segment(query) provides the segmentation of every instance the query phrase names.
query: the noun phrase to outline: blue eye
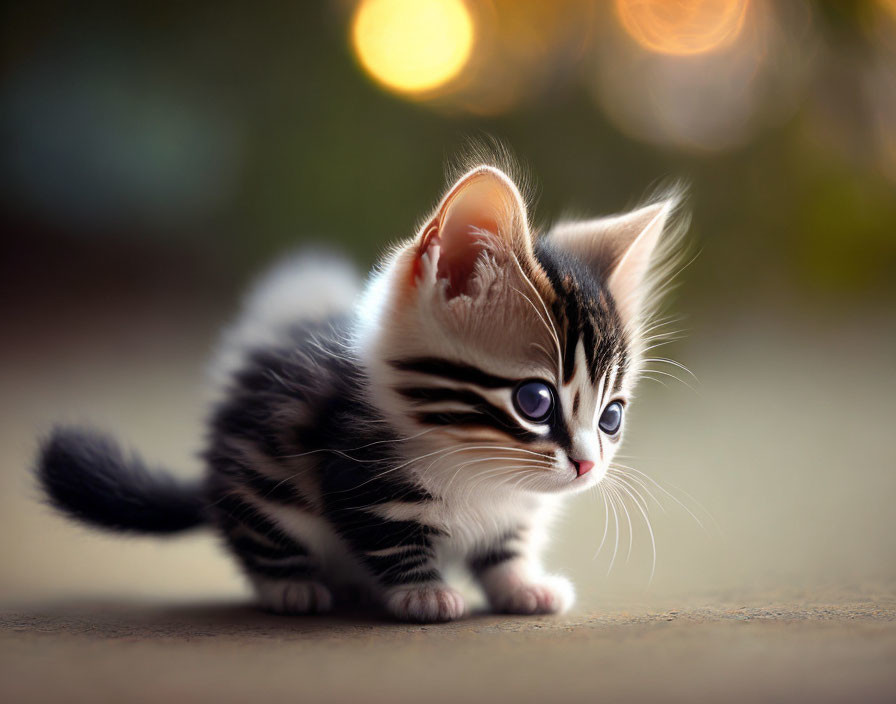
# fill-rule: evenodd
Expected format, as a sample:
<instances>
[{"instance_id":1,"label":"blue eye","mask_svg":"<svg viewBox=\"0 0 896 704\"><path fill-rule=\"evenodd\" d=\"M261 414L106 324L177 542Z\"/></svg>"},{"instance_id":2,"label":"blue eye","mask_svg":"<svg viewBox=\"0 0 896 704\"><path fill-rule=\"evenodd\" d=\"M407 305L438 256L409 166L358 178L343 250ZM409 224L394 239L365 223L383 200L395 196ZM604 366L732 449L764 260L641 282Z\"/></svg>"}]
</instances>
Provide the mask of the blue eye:
<instances>
[{"instance_id":1,"label":"blue eye","mask_svg":"<svg viewBox=\"0 0 896 704\"><path fill-rule=\"evenodd\" d=\"M605 408L599 420L599 428L605 433L612 436L618 432L622 424L623 412L623 407L622 403L618 401L614 401Z\"/></svg>"},{"instance_id":2,"label":"blue eye","mask_svg":"<svg viewBox=\"0 0 896 704\"><path fill-rule=\"evenodd\" d=\"M553 410L554 404L554 395L550 386L542 381L527 381L522 383L516 388L513 398L517 410L527 419L537 422L542 422L548 418Z\"/></svg>"}]
</instances>

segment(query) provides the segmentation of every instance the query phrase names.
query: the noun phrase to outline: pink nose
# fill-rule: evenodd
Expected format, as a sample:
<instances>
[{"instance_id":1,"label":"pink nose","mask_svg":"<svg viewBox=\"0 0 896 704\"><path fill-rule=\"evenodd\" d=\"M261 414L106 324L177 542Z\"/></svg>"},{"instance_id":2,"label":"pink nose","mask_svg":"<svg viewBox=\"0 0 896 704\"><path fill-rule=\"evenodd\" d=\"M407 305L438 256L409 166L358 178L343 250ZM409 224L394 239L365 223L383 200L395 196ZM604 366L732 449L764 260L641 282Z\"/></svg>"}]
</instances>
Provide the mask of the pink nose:
<instances>
[{"instance_id":1,"label":"pink nose","mask_svg":"<svg viewBox=\"0 0 896 704\"><path fill-rule=\"evenodd\" d=\"M586 474L591 471L595 464L593 461L587 460L581 460L569 459L574 466L577 472L577 476L582 476Z\"/></svg>"}]
</instances>

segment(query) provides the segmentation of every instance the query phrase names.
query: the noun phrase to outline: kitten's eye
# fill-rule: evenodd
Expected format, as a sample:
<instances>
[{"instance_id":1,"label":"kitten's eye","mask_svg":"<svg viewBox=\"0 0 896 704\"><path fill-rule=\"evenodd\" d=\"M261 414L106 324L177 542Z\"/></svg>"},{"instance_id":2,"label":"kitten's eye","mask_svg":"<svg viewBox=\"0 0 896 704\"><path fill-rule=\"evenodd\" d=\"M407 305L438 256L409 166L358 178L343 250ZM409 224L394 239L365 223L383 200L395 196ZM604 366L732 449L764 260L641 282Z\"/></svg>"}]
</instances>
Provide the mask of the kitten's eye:
<instances>
[{"instance_id":1,"label":"kitten's eye","mask_svg":"<svg viewBox=\"0 0 896 704\"><path fill-rule=\"evenodd\" d=\"M517 410L525 417L536 422L543 422L552 412L554 405L554 396L550 386L542 381L527 381L520 384L515 391L513 399Z\"/></svg>"},{"instance_id":2,"label":"kitten's eye","mask_svg":"<svg viewBox=\"0 0 896 704\"><path fill-rule=\"evenodd\" d=\"M615 435L619 430L621 426L623 414L623 408L622 403L618 401L614 401L605 408L599 420L598 425L603 432L609 435Z\"/></svg>"}]
</instances>

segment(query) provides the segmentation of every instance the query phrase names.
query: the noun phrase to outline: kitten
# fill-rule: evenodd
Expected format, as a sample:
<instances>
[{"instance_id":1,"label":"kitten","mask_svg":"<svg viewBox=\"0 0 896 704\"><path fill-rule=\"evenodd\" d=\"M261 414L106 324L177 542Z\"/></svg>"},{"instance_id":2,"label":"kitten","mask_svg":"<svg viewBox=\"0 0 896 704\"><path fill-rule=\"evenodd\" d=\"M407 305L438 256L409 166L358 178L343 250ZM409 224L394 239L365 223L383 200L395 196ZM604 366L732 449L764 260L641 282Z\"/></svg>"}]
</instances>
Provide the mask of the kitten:
<instances>
[{"instance_id":1,"label":"kitten","mask_svg":"<svg viewBox=\"0 0 896 704\"><path fill-rule=\"evenodd\" d=\"M480 164L455 182L416 235L393 248L362 290L349 265L329 257L299 258L278 267L251 296L242 320L226 334L216 365L226 379L224 397L212 413L207 449L208 477L193 485L150 470L103 435L70 428L57 429L41 448L37 473L50 502L73 517L104 529L169 534L207 523L215 526L251 581L262 606L278 612L303 613L328 611L338 593L362 593L399 619L424 622L453 620L465 613L464 598L443 579L446 566L463 565L480 584L493 611L522 614L563 612L574 602L573 588L565 578L544 574L539 558L560 499L600 483L619 445L645 342L645 323L656 302L656 260L672 241L669 224L679 200L674 196L620 216L558 225L540 239L531 231L524 199L514 182L499 168Z\"/></svg>"}]
</instances>

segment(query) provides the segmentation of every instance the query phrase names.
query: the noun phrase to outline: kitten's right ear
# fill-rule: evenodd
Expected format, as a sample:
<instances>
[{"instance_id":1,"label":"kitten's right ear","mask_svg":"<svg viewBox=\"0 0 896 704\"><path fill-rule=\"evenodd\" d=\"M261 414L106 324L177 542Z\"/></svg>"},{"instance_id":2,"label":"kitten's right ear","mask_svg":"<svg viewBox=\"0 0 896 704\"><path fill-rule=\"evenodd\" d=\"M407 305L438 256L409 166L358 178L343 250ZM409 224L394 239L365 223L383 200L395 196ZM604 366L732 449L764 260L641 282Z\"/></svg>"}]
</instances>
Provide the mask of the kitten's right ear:
<instances>
[{"instance_id":1,"label":"kitten's right ear","mask_svg":"<svg viewBox=\"0 0 896 704\"><path fill-rule=\"evenodd\" d=\"M658 246L671 214L679 202L676 197L640 208L623 215L582 222L565 223L554 228L548 237L555 246L572 254L589 265L596 275L608 288L624 321L633 324L642 314L649 288L648 273L655 258Z\"/></svg>"},{"instance_id":2,"label":"kitten's right ear","mask_svg":"<svg viewBox=\"0 0 896 704\"><path fill-rule=\"evenodd\" d=\"M514 253L518 256L531 256L532 248L524 202L517 188L505 174L494 167L480 166L470 171L457 182L443 199L434 215L421 231L417 253L418 265L425 255L435 262L437 279L446 281L446 297L451 298L468 292L478 259L485 251ZM420 273L419 265L414 274Z\"/></svg>"}]
</instances>

